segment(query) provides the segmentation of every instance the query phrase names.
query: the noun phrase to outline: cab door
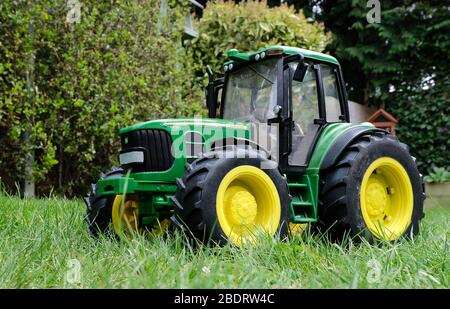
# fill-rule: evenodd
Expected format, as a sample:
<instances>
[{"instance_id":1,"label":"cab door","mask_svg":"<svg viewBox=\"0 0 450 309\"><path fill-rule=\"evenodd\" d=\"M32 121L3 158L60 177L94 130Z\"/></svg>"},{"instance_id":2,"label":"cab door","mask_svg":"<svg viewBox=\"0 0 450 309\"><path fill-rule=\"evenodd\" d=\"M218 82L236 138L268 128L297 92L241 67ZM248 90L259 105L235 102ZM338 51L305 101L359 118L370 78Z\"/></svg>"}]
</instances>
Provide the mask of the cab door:
<instances>
[{"instance_id":1,"label":"cab door","mask_svg":"<svg viewBox=\"0 0 450 309\"><path fill-rule=\"evenodd\" d=\"M330 123L336 122L340 122L346 119L344 107L341 86L340 88L338 69L328 64L320 63L305 59L305 62L308 66L305 76L301 82L293 79L294 72L299 62L292 62L287 65L289 66L285 71L285 82L289 81L286 97L288 101L291 123L290 127L289 152L286 169L287 173L292 172L298 172L305 169L308 165L315 144L323 127Z\"/></svg>"}]
</instances>

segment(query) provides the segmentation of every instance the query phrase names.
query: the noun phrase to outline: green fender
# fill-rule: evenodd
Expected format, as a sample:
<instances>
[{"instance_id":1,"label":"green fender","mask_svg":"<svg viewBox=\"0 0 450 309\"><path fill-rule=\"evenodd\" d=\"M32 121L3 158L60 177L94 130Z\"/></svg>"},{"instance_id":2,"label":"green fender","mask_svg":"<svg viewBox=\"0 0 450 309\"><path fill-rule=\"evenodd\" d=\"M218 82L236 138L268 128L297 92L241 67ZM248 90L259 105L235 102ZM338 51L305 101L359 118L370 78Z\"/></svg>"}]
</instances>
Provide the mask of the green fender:
<instances>
[{"instance_id":1,"label":"green fender","mask_svg":"<svg viewBox=\"0 0 450 309\"><path fill-rule=\"evenodd\" d=\"M351 143L359 137L368 133L369 132L379 131L386 132L385 130L376 128L368 128L365 126L355 126L351 127L338 136L333 142L331 146L327 151L322 160L320 166L321 171L325 170L333 166L340 155Z\"/></svg>"}]
</instances>

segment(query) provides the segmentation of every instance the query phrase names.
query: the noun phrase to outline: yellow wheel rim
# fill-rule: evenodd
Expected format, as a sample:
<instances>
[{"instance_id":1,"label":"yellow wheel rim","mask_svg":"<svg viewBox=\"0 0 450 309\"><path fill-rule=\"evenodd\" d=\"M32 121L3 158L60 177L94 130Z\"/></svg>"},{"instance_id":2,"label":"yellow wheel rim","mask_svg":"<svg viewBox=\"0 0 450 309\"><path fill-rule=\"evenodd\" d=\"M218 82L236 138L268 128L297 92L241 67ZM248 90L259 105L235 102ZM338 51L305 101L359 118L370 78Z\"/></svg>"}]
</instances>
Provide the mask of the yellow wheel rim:
<instances>
[{"instance_id":1,"label":"yellow wheel rim","mask_svg":"<svg viewBox=\"0 0 450 309\"><path fill-rule=\"evenodd\" d=\"M153 227L151 231L152 234L156 235L160 235L166 232L169 228L171 224L171 222L169 219L165 219L161 221L158 221Z\"/></svg>"},{"instance_id":2,"label":"yellow wheel rim","mask_svg":"<svg viewBox=\"0 0 450 309\"><path fill-rule=\"evenodd\" d=\"M235 168L228 172L220 183L216 198L216 210L219 224L225 234L233 244L238 245L248 242L254 242L256 233L260 230L274 236L280 223L281 213L280 198L277 190L271 178L262 170L253 166L245 165Z\"/></svg>"},{"instance_id":3,"label":"yellow wheel rim","mask_svg":"<svg viewBox=\"0 0 450 309\"><path fill-rule=\"evenodd\" d=\"M290 222L289 224L289 228L291 236L297 236L301 234L307 227L309 225L306 223L294 223Z\"/></svg>"},{"instance_id":4,"label":"yellow wheel rim","mask_svg":"<svg viewBox=\"0 0 450 309\"><path fill-rule=\"evenodd\" d=\"M112 217L113 227L116 234L119 235L123 232L128 235L130 235L135 232L139 231L139 225L138 204L137 199L133 196L126 196L125 200L123 200L123 195L116 195L113 205L112 210Z\"/></svg>"},{"instance_id":5,"label":"yellow wheel rim","mask_svg":"<svg viewBox=\"0 0 450 309\"><path fill-rule=\"evenodd\" d=\"M413 209L413 192L410 179L404 167L397 160L387 157L381 157L370 164L363 177L360 193L360 203L362 215L367 227L372 234L378 238L392 241L398 238L405 232L411 221Z\"/></svg>"}]
</instances>

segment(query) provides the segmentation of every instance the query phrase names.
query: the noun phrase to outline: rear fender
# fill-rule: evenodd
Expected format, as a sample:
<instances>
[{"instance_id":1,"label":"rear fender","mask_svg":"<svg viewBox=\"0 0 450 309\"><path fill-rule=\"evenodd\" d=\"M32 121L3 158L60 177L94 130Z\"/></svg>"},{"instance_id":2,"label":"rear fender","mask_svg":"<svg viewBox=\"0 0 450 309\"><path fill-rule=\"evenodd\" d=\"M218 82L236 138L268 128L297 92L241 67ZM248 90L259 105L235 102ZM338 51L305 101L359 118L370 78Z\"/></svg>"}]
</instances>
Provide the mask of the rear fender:
<instances>
[{"instance_id":1,"label":"rear fender","mask_svg":"<svg viewBox=\"0 0 450 309\"><path fill-rule=\"evenodd\" d=\"M335 164L341 153L351 144L358 138L363 135L369 134L373 134L375 132L382 132L388 134L385 130L373 127L360 126L352 127L345 131L335 139L323 158L320 167L320 171L326 170Z\"/></svg>"}]
</instances>

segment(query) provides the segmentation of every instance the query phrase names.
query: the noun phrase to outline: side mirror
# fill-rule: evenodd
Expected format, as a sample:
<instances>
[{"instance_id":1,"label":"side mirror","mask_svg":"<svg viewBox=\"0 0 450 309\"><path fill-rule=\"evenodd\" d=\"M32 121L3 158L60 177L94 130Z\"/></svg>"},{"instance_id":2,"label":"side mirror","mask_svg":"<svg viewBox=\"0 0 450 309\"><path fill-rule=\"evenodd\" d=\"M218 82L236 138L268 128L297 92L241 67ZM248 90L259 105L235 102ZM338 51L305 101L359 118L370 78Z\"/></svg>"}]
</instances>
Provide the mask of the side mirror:
<instances>
[{"instance_id":1,"label":"side mirror","mask_svg":"<svg viewBox=\"0 0 450 309\"><path fill-rule=\"evenodd\" d=\"M206 103L206 104L208 111L208 117L211 118L215 118L216 116L217 107L219 106L218 97L218 95L220 91L223 87L224 82L224 78L219 78L215 80L214 79L214 75L209 65L207 65L206 69L208 76L209 81L208 84L205 89Z\"/></svg>"},{"instance_id":2,"label":"side mirror","mask_svg":"<svg viewBox=\"0 0 450 309\"><path fill-rule=\"evenodd\" d=\"M214 118L215 116L216 107L215 102L214 75L210 66L208 64L206 67L206 71L208 75L208 84L206 88L205 89L206 100L206 104L208 111L208 117L210 118Z\"/></svg>"},{"instance_id":3,"label":"side mirror","mask_svg":"<svg viewBox=\"0 0 450 309\"><path fill-rule=\"evenodd\" d=\"M293 76L293 80L300 82L303 82L304 79L307 71L308 69L308 64L304 63L305 62L300 62L297 66Z\"/></svg>"}]
</instances>

